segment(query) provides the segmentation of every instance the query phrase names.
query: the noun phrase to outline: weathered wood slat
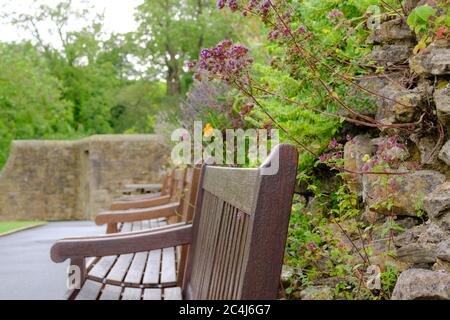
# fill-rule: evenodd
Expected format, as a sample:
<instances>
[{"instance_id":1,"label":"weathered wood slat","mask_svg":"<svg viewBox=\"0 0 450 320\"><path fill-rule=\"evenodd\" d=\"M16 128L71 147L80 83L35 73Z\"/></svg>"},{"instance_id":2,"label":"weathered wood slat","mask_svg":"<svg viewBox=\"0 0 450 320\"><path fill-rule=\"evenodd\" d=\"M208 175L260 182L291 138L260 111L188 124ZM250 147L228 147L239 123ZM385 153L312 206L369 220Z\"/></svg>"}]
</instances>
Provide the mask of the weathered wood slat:
<instances>
[{"instance_id":1,"label":"weathered wood slat","mask_svg":"<svg viewBox=\"0 0 450 320\"><path fill-rule=\"evenodd\" d=\"M150 221L151 220L143 220L142 223L142 229L144 230L149 229L151 228Z\"/></svg>"},{"instance_id":2,"label":"weathered wood slat","mask_svg":"<svg viewBox=\"0 0 450 320\"><path fill-rule=\"evenodd\" d=\"M214 196L207 192L204 192L203 200L201 212L205 214L199 222L198 230L199 230L197 235L198 239L194 244L196 248L192 262L197 268L191 270L190 281L191 289L194 290L193 295L198 294L201 278L201 274L204 273L204 270L200 270L205 266L202 263L202 257L207 254L205 251L204 247L207 240L208 228L208 223L211 219L212 215L208 214L214 200Z\"/></svg>"},{"instance_id":3,"label":"weathered wood slat","mask_svg":"<svg viewBox=\"0 0 450 320\"><path fill-rule=\"evenodd\" d=\"M226 217L225 212L228 211L223 201L214 196L213 197L212 205L206 212L210 217L210 218L206 228L207 230L206 241L204 249L205 250L201 262L203 273L198 275L200 279L198 292L200 299L206 299L210 290L212 275L213 277L212 271L216 266L215 260L218 242L221 229L222 221Z\"/></svg>"},{"instance_id":4,"label":"weathered wood slat","mask_svg":"<svg viewBox=\"0 0 450 320\"><path fill-rule=\"evenodd\" d=\"M211 294L214 299L218 298L219 292L219 288L218 284L220 280L221 272L223 268L224 253L226 249L227 242L226 241L226 236L220 235L216 251L215 264L214 262L215 267L215 271L212 277L211 282L211 289L210 287ZM225 207L223 217L223 222L221 226L221 233L224 233L226 235L230 233L227 227L229 225L228 221L231 217L230 212L232 208L229 204L225 204Z\"/></svg>"},{"instance_id":5,"label":"weathered wood slat","mask_svg":"<svg viewBox=\"0 0 450 320\"><path fill-rule=\"evenodd\" d=\"M86 270L89 271L90 271L95 264L99 259L98 257L92 257L88 259L86 259Z\"/></svg>"},{"instance_id":6,"label":"weathered wood slat","mask_svg":"<svg viewBox=\"0 0 450 320\"><path fill-rule=\"evenodd\" d=\"M234 300L238 299L239 293L239 289L241 288L243 271L245 269L244 260L245 249L247 246L247 242L249 230L249 222L250 218L246 215L244 215L241 228L241 235L240 239L238 243L238 250L236 250L237 257L236 258L236 264L237 266L232 281L232 299Z\"/></svg>"},{"instance_id":7,"label":"weathered wood slat","mask_svg":"<svg viewBox=\"0 0 450 320\"><path fill-rule=\"evenodd\" d=\"M123 281L129 268L134 256L134 254L124 254L126 255L121 255L117 260L109 273L106 278L107 282L119 285L122 284Z\"/></svg>"},{"instance_id":8,"label":"weathered wood slat","mask_svg":"<svg viewBox=\"0 0 450 320\"><path fill-rule=\"evenodd\" d=\"M162 300L162 290L160 289L155 289L151 288L153 289L144 289L143 301L144 300Z\"/></svg>"},{"instance_id":9,"label":"weathered wood slat","mask_svg":"<svg viewBox=\"0 0 450 320\"><path fill-rule=\"evenodd\" d=\"M161 271L161 284L168 285L172 284L176 284L177 277L176 276L176 267L175 252L175 248L171 247L172 248L167 248L163 250L162 254Z\"/></svg>"},{"instance_id":10,"label":"weathered wood slat","mask_svg":"<svg viewBox=\"0 0 450 320\"><path fill-rule=\"evenodd\" d=\"M149 253L145 271L142 283L143 282L144 286L151 285L155 285L159 284L160 274L160 268L161 262L162 250L155 250L150 252Z\"/></svg>"},{"instance_id":11,"label":"weathered wood slat","mask_svg":"<svg viewBox=\"0 0 450 320\"><path fill-rule=\"evenodd\" d=\"M135 221L137 222L133 222L132 225L132 230L133 232L137 232L142 230L142 225L141 221Z\"/></svg>"},{"instance_id":12,"label":"weathered wood slat","mask_svg":"<svg viewBox=\"0 0 450 320\"><path fill-rule=\"evenodd\" d=\"M106 257L101 257L88 273L88 277L99 281L103 281L101 280L106 277L109 272L117 259L117 256L110 256Z\"/></svg>"},{"instance_id":13,"label":"weathered wood slat","mask_svg":"<svg viewBox=\"0 0 450 320\"><path fill-rule=\"evenodd\" d=\"M182 300L182 293L181 288L177 287L173 288L168 288L164 289L164 300Z\"/></svg>"},{"instance_id":14,"label":"weathered wood slat","mask_svg":"<svg viewBox=\"0 0 450 320\"><path fill-rule=\"evenodd\" d=\"M219 275L217 283L217 289L215 293L215 299L226 299L226 294L225 289L227 284L229 280L229 273L230 263L229 259L232 254L233 244L233 239L235 235L235 225L236 221L235 214L235 207L231 206L229 211L227 213L226 230L224 225L221 227L227 231L219 235L223 240L226 244L224 250L221 254L222 256L221 258L220 269L216 268L211 272L217 272ZM205 298L212 298L209 292L205 292Z\"/></svg>"},{"instance_id":15,"label":"weathered wood slat","mask_svg":"<svg viewBox=\"0 0 450 320\"><path fill-rule=\"evenodd\" d=\"M237 263L237 260L239 252L239 244L241 240L242 242L241 236L243 232L241 227L243 224L243 219L247 218L247 216L239 210L235 209L233 213L234 222L233 231L233 235L230 254L227 260L227 280L224 284L224 299L230 300L233 296L234 290L233 286L235 279L235 275L239 266Z\"/></svg>"},{"instance_id":16,"label":"weathered wood slat","mask_svg":"<svg viewBox=\"0 0 450 320\"><path fill-rule=\"evenodd\" d=\"M127 273L124 281L126 285L135 286L139 286L143 278L144 272L146 266L148 254L148 252L143 252L139 253L136 253L134 257L130 267Z\"/></svg>"},{"instance_id":17,"label":"weathered wood slat","mask_svg":"<svg viewBox=\"0 0 450 320\"><path fill-rule=\"evenodd\" d=\"M141 300L142 298L142 289L138 288L134 288L126 287L124 290L122 297L122 300Z\"/></svg>"},{"instance_id":18,"label":"weathered wood slat","mask_svg":"<svg viewBox=\"0 0 450 320\"><path fill-rule=\"evenodd\" d=\"M104 288L100 297L100 300L120 300L122 291L122 287L118 286L110 285L106 284Z\"/></svg>"},{"instance_id":19,"label":"weathered wood slat","mask_svg":"<svg viewBox=\"0 0 450 320\"><path fill-rule=\"evenodd\" d=\"M96 300L99 295L103 285L102 283L90 280L87 280L84 284L80 291L75 299L78 300Z\"/></svg>"},{"instance_id":20,"label":"weathered wood slat","mask_svg":"<svg viewBox=\"0 0 450 320\"><path fill-rule=\"evenodd\" d=\"M259 174L259 169L253 169L221 168L215 167L206 167L203 186L204 190L209 192L235 207L240 209L245 212L252 213L254 202L256 200Z\"/></svg>"},{"instance_id":21,"label":"weathered wood slat","mask_svg":"<svg viewBox=\"0 0 450 320\"><path fill-rule=\"evenodd\" d=\"M127 223L123 223L121 230L121 232L131 232L132 230L132 223L131 223L125 222Z\"/></svg>"}]
</instances>

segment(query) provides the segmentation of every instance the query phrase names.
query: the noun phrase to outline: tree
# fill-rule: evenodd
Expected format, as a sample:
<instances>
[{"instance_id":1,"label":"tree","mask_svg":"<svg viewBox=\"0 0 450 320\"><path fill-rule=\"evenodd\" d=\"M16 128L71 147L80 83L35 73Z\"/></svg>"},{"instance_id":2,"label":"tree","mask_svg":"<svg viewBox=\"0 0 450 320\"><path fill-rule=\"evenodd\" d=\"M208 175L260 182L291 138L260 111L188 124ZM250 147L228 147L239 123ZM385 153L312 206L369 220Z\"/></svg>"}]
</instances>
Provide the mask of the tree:
<instances>
[{"instance_id":1,"label":"tree","mask_svg":"<svg viewBox=\"0 0 450 320\"><path fill-rule=\"evenodd\" d=\"M112 115L111 125L117 133L127 132L154 133L155 120L155 116L159 111L160 106L165 100L165 93L166 87L164 83L155 81L154 82L144 81L133 81L128 85L121 88L115 97L115 105L112 109Z\"/></svg>"},{"instance_id":2,"label":"tree","mask_svg":"<svg viewBox=\"0 0 450 320\"><path fill-rule=\"evenodd\" d=\"M13 13L11 22L21 27L32 34L37 47L43 52L51 71L62 83L62 98L71 102L73 109L73 121L72 125L76 130L90 134L97 133L111 133L111 109L114 105L113 98L121 84L124 76L128 72L123 69L131 65L126 63L126 42L117 35L112 35L110 39L104 40L106 36L103 31L103 15L96 15L91 23L87 21L89 11L88 7L82 10L73 9L72 0L63 0L55 6L44 4L40 5L33 14ZM48 43L43 35L44 26L50 26L50 32L56 35L59 40L59 45Z\"/></svg>"},{"instance_id":3,"label":"tree","mask_svg":"<svg viewBox=\"0 0 450 320\"><path fill-rule=\"evenodd\" d=\"M221 39L233 37L230 18L217 10L214 0L146 0L139 7L136 15L139 25L135 38L137 48L140 48L140 55L144 65L150 65L147 72L154 77L164 77L167 84L167 95L171 97L180 95L187 90L187 85L183 86L183 81L188 72L185 67L186 62L197 58L201 48L213 45Z\"/></svg>"},{"instance_id":4,"label":"tree","mask_svg":"<svg viewBox=\"0 0 450 320\"><path fill-rule=\"evenodd\" d=\"M6 161L11 140L16 139L28 139L51 138L61 136L69 137L75 135L71 125L73 118L71 103L62 99L60 92L62 83L56 78L52 74L40 52L30 44L0 44L0 137L0 167Z\"/></svg>"}]
</instances>

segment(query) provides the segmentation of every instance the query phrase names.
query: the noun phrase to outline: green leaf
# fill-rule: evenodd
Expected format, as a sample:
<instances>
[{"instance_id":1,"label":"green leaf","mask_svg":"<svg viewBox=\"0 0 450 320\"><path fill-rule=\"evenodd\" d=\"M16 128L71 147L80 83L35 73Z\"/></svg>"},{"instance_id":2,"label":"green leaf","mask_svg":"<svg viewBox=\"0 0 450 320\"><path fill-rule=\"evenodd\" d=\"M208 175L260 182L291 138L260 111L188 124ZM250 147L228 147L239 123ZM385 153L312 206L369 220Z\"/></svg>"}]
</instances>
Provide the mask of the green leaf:
<instances>
[{"instance_id":1,"label":"green leaf","mask_svg":"<svg viewBox=\"0 0 450 320\"><path fill-rule=\"evenodd\" d=\"M436 10L432 7L428 5L423 5L425 6L420 6L415 8L408 17L407 22L409 26L415 29L417 29L418 26L422 28L422 27L426 25L430 17L436 14Z\"/></svg>"},{"instance_id":2,"label":"green leaf","mask_svg":"<svg viewBox=\"0 0 450 320\"><path fill-rule=\"evenodd\" d=\"M414 11L415 11L418 17L425 21L429 21L427 20L432 16L436 14L436 10L432 7L428 5L424 5L424 6L417 7Z\"/></svg>"}]
</instances>

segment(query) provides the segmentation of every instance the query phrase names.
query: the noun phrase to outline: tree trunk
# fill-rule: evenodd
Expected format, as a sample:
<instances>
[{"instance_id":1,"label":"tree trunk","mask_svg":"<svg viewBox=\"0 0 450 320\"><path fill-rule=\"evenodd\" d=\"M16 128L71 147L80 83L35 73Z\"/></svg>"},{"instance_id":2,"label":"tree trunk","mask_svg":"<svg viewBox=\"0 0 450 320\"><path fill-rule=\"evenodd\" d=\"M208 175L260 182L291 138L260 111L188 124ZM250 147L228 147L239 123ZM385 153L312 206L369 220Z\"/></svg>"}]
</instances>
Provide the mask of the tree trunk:
<instances>
[{"instance_id":1,"label":"tree trunk","mask_svg":"<svg viewBox=\"0 0 450 320\"><path fill-rule=\"evenodd\" d=\"M167 79L166 77L167 85L167 96L171 96L172 97L181 95L181 81L180 76L177 65L171 65L173 66L168 66Z\"/></svg>"}]
</instances>

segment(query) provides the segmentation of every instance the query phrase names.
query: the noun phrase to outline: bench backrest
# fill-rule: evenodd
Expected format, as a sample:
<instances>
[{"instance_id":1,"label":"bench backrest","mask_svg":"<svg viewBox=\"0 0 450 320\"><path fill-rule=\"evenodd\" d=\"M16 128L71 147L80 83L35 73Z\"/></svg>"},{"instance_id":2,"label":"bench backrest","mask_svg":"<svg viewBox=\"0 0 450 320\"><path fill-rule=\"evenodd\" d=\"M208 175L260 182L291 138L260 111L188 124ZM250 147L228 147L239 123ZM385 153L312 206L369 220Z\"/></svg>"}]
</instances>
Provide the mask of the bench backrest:
<instances>
[{"instance_id":1,"label":"bench backrest","mask_svg":"<svg viewBox=\"0 0 450 320\"><path fill-rule=\"evenodd\" d=\"M172 201L180 201L180 200L183 196L186 183L188 169L186 168L182 168L184 169L174 169L170 177L169 194Z\"/></svg>"},{"instance_id":2,"label":"bench backrest","mask_svg":"<svg viewBox=\"0 0 450 320\"><path fill-rule=\"evenodd\" d=\"M296 177L298 153L294 147L289 145L279 145L274 150L266 163L258 169L241 169L204 166L201 174L193 226L193 241L188 254L183 284L183 295L185 299L197 300L212 299L273 299L277 297L284 254ZM278 162L279 166L277 173L273 175L263 175L264 168L277 165Z\"/></svg>"}]
</instances>

